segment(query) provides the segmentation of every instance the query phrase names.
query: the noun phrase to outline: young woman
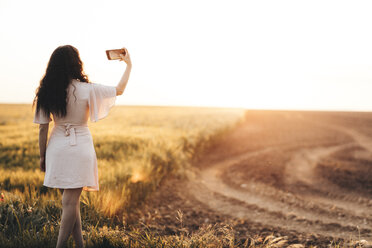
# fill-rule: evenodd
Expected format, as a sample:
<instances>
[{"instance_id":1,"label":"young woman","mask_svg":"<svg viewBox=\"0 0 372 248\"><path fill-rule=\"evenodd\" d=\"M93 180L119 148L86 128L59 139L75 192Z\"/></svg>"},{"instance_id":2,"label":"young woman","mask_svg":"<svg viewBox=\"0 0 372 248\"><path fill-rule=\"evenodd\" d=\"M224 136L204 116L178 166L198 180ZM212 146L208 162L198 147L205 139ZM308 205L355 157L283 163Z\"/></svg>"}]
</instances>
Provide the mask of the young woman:
<instances>
[{"instance_id":1,"label":"young woman","mask_svg":"<svg viewBox=\"0 0 372 248\"><path fill-rule=\"evenodd\" d=\"M107 86L90 82L83 69L83 65L78 50L70 44L56 48L51 56L44 75L37 90L33 103L36 108L33 122L40 124L39 129L40 169L45 172L44 186L61 189L62 193L62 215L58 238L57 247L64 247L71 233L75 241L77 247L84 247L80 214L80 197L82 190L99 191L97 160L92 137L87 125L88 117L93 123L107 116L109 111L114 106L117 95L122 95L127 84L132 66L130 56L127 50L120 60L126 62L126 69L117 86ZM47 145L49 123L52 119L49 115L53 116L54 125Z\"/></svg>"}]
</instances>

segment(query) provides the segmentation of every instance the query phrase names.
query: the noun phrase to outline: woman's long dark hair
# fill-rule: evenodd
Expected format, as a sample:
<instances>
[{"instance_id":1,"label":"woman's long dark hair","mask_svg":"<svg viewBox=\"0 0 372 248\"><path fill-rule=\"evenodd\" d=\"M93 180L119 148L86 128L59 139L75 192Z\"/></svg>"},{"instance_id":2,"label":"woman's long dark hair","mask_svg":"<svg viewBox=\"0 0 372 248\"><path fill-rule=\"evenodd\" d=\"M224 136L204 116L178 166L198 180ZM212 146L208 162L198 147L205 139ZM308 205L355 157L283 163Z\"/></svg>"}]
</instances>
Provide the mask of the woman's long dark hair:
<instances>
[{"instance_id":1,"label":"woman's long dark hair","mask_svg":"<svg viewBox=\"0 0 372 248\"><path fill-rule=\"evenodd\" d=\"M36 111L42 110L49 117L51 112L60 117L66 117L67 93L67 89L72 79L77 79L82 82L90 83L88 77L84 72L83 67L83 63L80 58L79 51L74 47L70 45L64 45L55 49L50 58L44 75L40 82L39 86L36 90L36 95L33 101L32 108L33 108L36 102Z\"/></svg>"}]
</instances>

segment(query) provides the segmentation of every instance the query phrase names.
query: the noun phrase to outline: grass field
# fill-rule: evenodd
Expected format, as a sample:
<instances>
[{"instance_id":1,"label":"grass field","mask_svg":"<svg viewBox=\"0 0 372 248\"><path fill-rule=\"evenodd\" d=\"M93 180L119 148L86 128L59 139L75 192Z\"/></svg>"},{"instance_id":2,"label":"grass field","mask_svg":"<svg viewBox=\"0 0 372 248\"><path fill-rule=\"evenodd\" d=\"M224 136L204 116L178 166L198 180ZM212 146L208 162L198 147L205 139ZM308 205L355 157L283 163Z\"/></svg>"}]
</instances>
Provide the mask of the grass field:
<instances>
[{"instance_id":1,"label":"grass field","mask_svg":"<svg viewBox=\"0 0 372 248\"><path fill-rule=\"evenodd\" d=\"M96 123L89 123L98 159L100 192L83 192L81 199L81 209L84 239L88 247L305 247L349 247L363 247L363 242L372 237L371 192L372 138L371 131L372 115L368 113L350 113L295 111L261 111L215 108L114 106L108 117ZM38 125L32 123L33 113L30 105L11 105L1 104L0 109L0 247L54 247L57 239L61 210L61 195L58 190L42 187L44 173L39 172ZM74 247L70 238L68 247Z\"/></svg>"},{"instance_id":2,"label":"grass field","mask_svg":"<svg viewBox=\"0 0 372 248\"><path fill-rule=\"evenodd\" d=\"M84 235L88 247L120 247L131 244L132 247L143 247L146 242L155 246L168 243L167 247L173 247L172 243L182 246L188 242L198 242L199 237L207 234L197 233L186 242L183 237L165 237L159 240L155 234L146 232L146 228L131 228L131 213L136 210L159 185L165 178L173 176L183 177L192 159L219 135L240 121L245 112L241 109L192 108L182 107L134 107L115 106L108 117L96 123L89 123L98 159L100 192L83 192L81 199L81 207ZM61 196L59 191L42 186L44 174L38 170L39 153L38 146L38 125L32 123L33 113L30 105L2 104L0 108L0 187L2 195L0 203L0 247L53 247L56 241L61 211ZM207 232L211 239L217 239L212 233L217 230L207 229L200 232Z\"/></svg>"}]
</instances>

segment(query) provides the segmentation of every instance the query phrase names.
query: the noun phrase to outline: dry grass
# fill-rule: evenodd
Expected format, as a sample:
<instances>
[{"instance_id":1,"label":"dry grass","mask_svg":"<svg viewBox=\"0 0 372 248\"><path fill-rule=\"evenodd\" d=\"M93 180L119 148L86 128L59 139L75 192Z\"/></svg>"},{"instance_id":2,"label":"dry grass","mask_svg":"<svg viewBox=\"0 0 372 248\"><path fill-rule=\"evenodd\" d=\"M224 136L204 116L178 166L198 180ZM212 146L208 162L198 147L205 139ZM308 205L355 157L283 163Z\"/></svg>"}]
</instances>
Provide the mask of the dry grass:
<instances>
[{"instance_id":1,"label":"dry grass","mask_svg":"<svg viewBox=\"0 0 372 248\"><path fill-rule=\"evenodd\" d=\"M130 214L132 208L136 208L152 193L167 176L172 175L182 176L189 165L189 161L218 135L241 120L244 114L243 109L193 108L181 107L133 107L115 106L108 117L96 123L89 123L97 154L99 167L100 192L82 192L82 216L85 228L112 225L125 222L126 217ZM0 203L0 223L6 223L0 225L1 232L0 239L3 245L18 235L20 243L26 240L25 235L31 231L40 234L41 228L49 237L54 237L60 214L60 191L42 186L43 174L38 168L38 125L32 123L33 113L30 105L11 105L1 104L0 109L0 180L1 192L5 193L5 198ZM46 221L52 218L53 222L49 221L47 225L42 220L40 226L34 225L33 217ZM46 227L52 228L47 232ZM33 211L28 211L31 207Z\"/></svg>"},{"instance_id":2,"label":"dry grass","mask_svg":"<svg viewBox=\"0 0 372 248\"><path fill-rule=\"evenodd\" d=\"M189 167L190 161L198 155L220 135L243 119L245 110L239 109L197 108L177 107L133 107L115 106L107 118L95 123L89 123L98 158L100 187L100 192L84 192L81 199L81 210L84 234L87 247L253 247L286 247L287 241L284 237L251 237L242 242L236 240L232 228L225 225L204 225L196 232L190 233L183 227L184 217L181 212L176 216L181 225L176 235L160 235L146 226L137 225L132 227L126 224L127 217L156 190L161 182L169 176L182 177ZM38 170L38 125L32 123L33 115L30 105L0 104L0 192L4 194L0 197L0 247L54 247L56 242L61 211L60 194L58 190L42 187L43 173ZM339 243L330 247L342 247ZM70 239L68 247L73 247Z\"/></svg>"}]
</instances>

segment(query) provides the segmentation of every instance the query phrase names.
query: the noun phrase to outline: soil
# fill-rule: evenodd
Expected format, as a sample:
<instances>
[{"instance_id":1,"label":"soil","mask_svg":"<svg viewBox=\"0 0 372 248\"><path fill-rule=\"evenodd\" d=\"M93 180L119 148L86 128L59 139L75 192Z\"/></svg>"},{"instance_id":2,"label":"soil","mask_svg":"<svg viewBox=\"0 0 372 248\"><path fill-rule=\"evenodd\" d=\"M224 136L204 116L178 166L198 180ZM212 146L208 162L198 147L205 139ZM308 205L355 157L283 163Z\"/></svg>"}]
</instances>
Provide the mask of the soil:
<instances>
[{"instance_id":1,"label":"soil","mask_svg":"<svg viewBox=\"0 0 372 248\"><path fill-rule=\"evenodd\" d=\"M283 237L288 240L288 244L300 243L306 245L316 245L324 248L332 242L351 240L365 240L372 244L372 113L358 113L295 111L246 111L245 121L219 138L204 151L200 155L193 165L186 179L168 178L140 211L147 214L140 219L161 234L171 234L183 232L191 233L206 225L229 225L234 231L235 237L241 244L250 239L258 240L269 235Z\"/></svg>"}]
</instances>

